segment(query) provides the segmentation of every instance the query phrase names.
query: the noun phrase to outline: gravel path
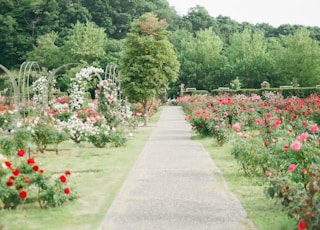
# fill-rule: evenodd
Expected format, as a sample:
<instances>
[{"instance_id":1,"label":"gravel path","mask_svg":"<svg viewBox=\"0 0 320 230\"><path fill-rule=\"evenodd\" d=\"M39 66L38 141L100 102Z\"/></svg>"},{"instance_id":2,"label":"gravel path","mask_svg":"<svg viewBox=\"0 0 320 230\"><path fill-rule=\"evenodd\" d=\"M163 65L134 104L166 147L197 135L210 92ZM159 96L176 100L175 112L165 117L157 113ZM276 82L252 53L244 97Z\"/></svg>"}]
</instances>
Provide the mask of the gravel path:
<instances>
[{"instance_id":1,"label":"gravel path","mask_svg":"<svg viewBox=\"0 0 320 230\"><path fill-rule=\"evenodd\" d=\"M184 119L184 115L180 107L164 107L156 128L144 148L140 156L110 208L100 226L98 230L203 230L242 230L255 229L239 201L229 189L225 180L220 171L202 145L190 139L191 135L190 125Z\"/></svg>"}]
</instances>

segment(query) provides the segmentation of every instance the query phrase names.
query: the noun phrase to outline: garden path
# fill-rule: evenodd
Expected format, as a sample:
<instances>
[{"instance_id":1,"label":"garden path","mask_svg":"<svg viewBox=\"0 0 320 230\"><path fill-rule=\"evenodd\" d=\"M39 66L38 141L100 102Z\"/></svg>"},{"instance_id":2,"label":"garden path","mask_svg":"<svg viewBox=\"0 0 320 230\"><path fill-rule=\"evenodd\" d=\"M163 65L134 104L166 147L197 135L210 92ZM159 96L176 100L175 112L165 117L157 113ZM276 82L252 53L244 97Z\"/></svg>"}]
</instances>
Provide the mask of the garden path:
<instances>
[{"instance_id":1,"label":"garden path","mask_svg":"<svg viewBox=\"0 0 320 230\"><path fill-rule=\"evenodd\" d=\"M197 230L207 229L212 230L239 230L256 229L251 220L247 218L246 213L236 196L230 191L226 182L219 169L204 148L199 142L190 140L192 134L190 126L185 120L181 107L164 107L156 127L146 144L140 156L110 208L106 214L98 230Z\"/></svg>"}]
</instances>

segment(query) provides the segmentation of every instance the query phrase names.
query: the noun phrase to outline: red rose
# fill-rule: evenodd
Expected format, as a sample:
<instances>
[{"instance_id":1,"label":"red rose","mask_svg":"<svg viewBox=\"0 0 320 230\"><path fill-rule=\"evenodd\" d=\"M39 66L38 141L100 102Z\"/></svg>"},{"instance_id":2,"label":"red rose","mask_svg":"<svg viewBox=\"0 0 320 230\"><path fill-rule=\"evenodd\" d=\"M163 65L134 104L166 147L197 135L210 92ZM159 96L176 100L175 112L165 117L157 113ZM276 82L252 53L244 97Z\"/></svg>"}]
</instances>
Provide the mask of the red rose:
<instances>
[{"instance_id":1,"label":"red rose","mask_svg":"<svg viewBox=\"0 0 320 230\"><path fill-rule=\"evenodd\" d=\"M68 194L66 195L70 194L71 191L69 187L66 187L64 190L65 194Z\"/></svg>"},{"instance_id":2,"label":"red rose","mask_svg":"<svg viewBox=\"0 0 320 230\"><path fill-rule=\"evenodd\" d=\"M20 174L20 170L18 169L16 169L11 172L16 176L18 176Z\"/></svg>"},{"instance_id":3,"label":"red rose","mask_svg":"<svg viewBox=\"0 0 320 230\"><path fill-rule=\"evenodd\" d=\"M4 162L7 167L10 168L12 167L12 163L10 161L6 161Z\"/></svg>"},{"instance_id":4,"label":"red rose","mask_svg":"<svg viewBox=\"0 0 320 230\"><path fill-rule=\"evenodd\" d=\"M25 154L26 153L24 149L20 149L17 151L17 155L20 157L23 157Z\"/></svg>"},{"instance_id":5,"label":"red rose","mask_svg":"<svg viewBox=\"0 0 320 230\"><path fill-rule=\"evenodd\" d=\"M34 158L29 158L27 161L28 164L34 164L35 162Z\"/></svg>"},{"instance_id":6,"label":"red rose","mask_svg":"<svg viewBox=\"0 0 320 230\"><path fill-rule=\"evenodd\" d=\"M65 175L71 175L71 171L70 170L66 170L65 173Z\"/></svg>"},{"instance_id":7,"label":"red rose","mask_svg":"<svg viewBox=\"0 0 320 230\"><path fill-rule=\"evenodd\" d=\"M43 174L45 172L43 171L45 170L41 169L38 171Z\"/></svg>"},{"instance_id":8,"label":"red rose","mask_svg":"<svg viewBox=\"0 0 320 230\"><path fill-rule=\"evenodd\" d=\"M39 170L39 166L38 165L34 165L33 168L34 171L38 171Z\"/></svg>"},{"instance_id":9,"label":"red rose","mask_svg":"<svg viewBox=\"0 0 320 230\"><path fill-rule=\"evenodd\" d=\"M19 194L19 196L21 199L25 199L27 196L27 192L25 190L21 190Z\"/></svg>"},{"instance_id":10,"label":"red rose","mask_svg":"<svg viewBox=\"0 0 320 230\"><path fill-rule=\"evenodd\" d=\"M298 224L298 230L303 230L307 228L308 224L306 221L302 220L300 220L300 222Z\"/></svg>"},{"instance_id":11,"label":"red rose","mask_svg":"<svg viewBox=\"0 0 320 230\"><path fill-rule=\"evenodd\" d=\"M6 183L7 186L12 186L14 183L12 179L10 178L9 178Z\"/></svg>"},{"instance_id":12,"label":"red rose","mask_svg":"<svg viewBox=\"0 0 320 230\"><path fill-rule=\"evenodd\" d=\"M65 175L61 175L60 177L60 181L63 183L66 183L67 179Z\"/></svg>"},{"instance_id":13,"label":"red rose","mask_svg":"<svg viewBox=\"0 0 320 230\"><path fill-rule=\"evenodd\" d=\"M288 145L284 145L283 147L285 150L289 149L289 146Z\"/></svg>"}]
</instances>

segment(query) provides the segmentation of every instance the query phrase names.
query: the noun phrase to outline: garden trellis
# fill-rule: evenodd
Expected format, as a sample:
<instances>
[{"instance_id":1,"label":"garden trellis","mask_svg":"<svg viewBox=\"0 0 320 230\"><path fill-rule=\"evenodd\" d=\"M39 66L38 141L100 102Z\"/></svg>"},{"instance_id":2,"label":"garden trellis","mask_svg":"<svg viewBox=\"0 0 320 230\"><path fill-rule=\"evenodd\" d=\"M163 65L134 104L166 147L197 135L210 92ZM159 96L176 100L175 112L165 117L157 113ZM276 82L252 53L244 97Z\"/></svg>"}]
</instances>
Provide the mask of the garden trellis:
<instances>
[{"instance_id":1,"label":"garden trellis","mask_svg":"<svg viewBox=\"0 0 320 230\"><path fill-rule=\"evenodd\" d=\"M31 109L29 103L32 99L31 96L35 93L32 93L31 84L38 80L43 82L38 84L38 90L41 84L41 95L37 98L41 105L41 108L37 108L41 111L45 112L48 110L49 98L49 89L50 85L55 81L56 75L60 70L71 65L82 65L79 63L69 63L61 66L54 70L49 72L48 76L40 76L40 67L37 62L31 61L26 61L21 64L18 75L16 76L9 70L4 66L0 64L0 67L8 76L12 86L9 97L13 99L9 102L11 102L11 106L17 111L21 111L23 108L26 112ZM101 70L95 72L91 72L100 80L98 81L108 80L116 85L117 91L117 98L121 101L121 92L120 88L121 84L120 82L119 75L118 66L113 64L114 65L107 65L105 69L103 78L99 73L103 73Z\"/></svg>"},{"instance_id":2,"label":"garden trellis","mask_svg":"<svg viewBox=\"0 0 320 230\"><path fill-rule=\"evenodd\" d=\"M111 79L113 83L115 83L117 87L118 91L118 99L121 100L121 94L122 96L121 87L121 82L119 76L120 75L118 70L118 66L114 64L110 65L107 65L105 69L105 79Z\"/></svg>"},{"instance_id":3,"label":"garden trellis","mask_svg":"<svg viewBox=\"0 0 320 230\"><path fill-rule=\"evenodd\" d=\"M18 76L17 77L10 71L4 66L0 64L0 67L8 76L12 85L13 91L13 105L15 110L19 111L21 110L21 106L26 102L25 107L26 105L26 111L30 109L28 102L30 101L30 78L34 76L36 79L38 76L38 72L40 72L40 68L38 64L36 62L30 61L26 61L21 64Z\"/></svg>"}]
</instances>

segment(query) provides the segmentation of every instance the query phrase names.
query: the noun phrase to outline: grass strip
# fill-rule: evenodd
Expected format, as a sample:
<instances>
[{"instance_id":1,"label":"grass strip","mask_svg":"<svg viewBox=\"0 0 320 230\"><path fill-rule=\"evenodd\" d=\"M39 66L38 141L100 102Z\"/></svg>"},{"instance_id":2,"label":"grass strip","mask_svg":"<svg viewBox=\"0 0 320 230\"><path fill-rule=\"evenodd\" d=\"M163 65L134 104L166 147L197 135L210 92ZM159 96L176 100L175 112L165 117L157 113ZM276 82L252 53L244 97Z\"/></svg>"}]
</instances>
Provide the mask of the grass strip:
<instances>
[{"instance_id":1,"label":"grass strip","mask_svg":"<svg viewBox=\"0 0 320 230\"><path fill-rule=\"evenodd\" d=\"M296 229L297 227L294 220L288 217L285 212L281 211L281 206L271 199L268 199L264 193L264 186L261 180L245 175L241 170L239 165L233 156L230 154L232 146L229 142L221 147L216 144L213 138L201 138L197 136L192 138L201 142L212 158L217 166L219 167L228 183L230 189L238 198L246 211L248 216L255 224L258 230L289 230Z\"/></svg>"}]
</instances>

